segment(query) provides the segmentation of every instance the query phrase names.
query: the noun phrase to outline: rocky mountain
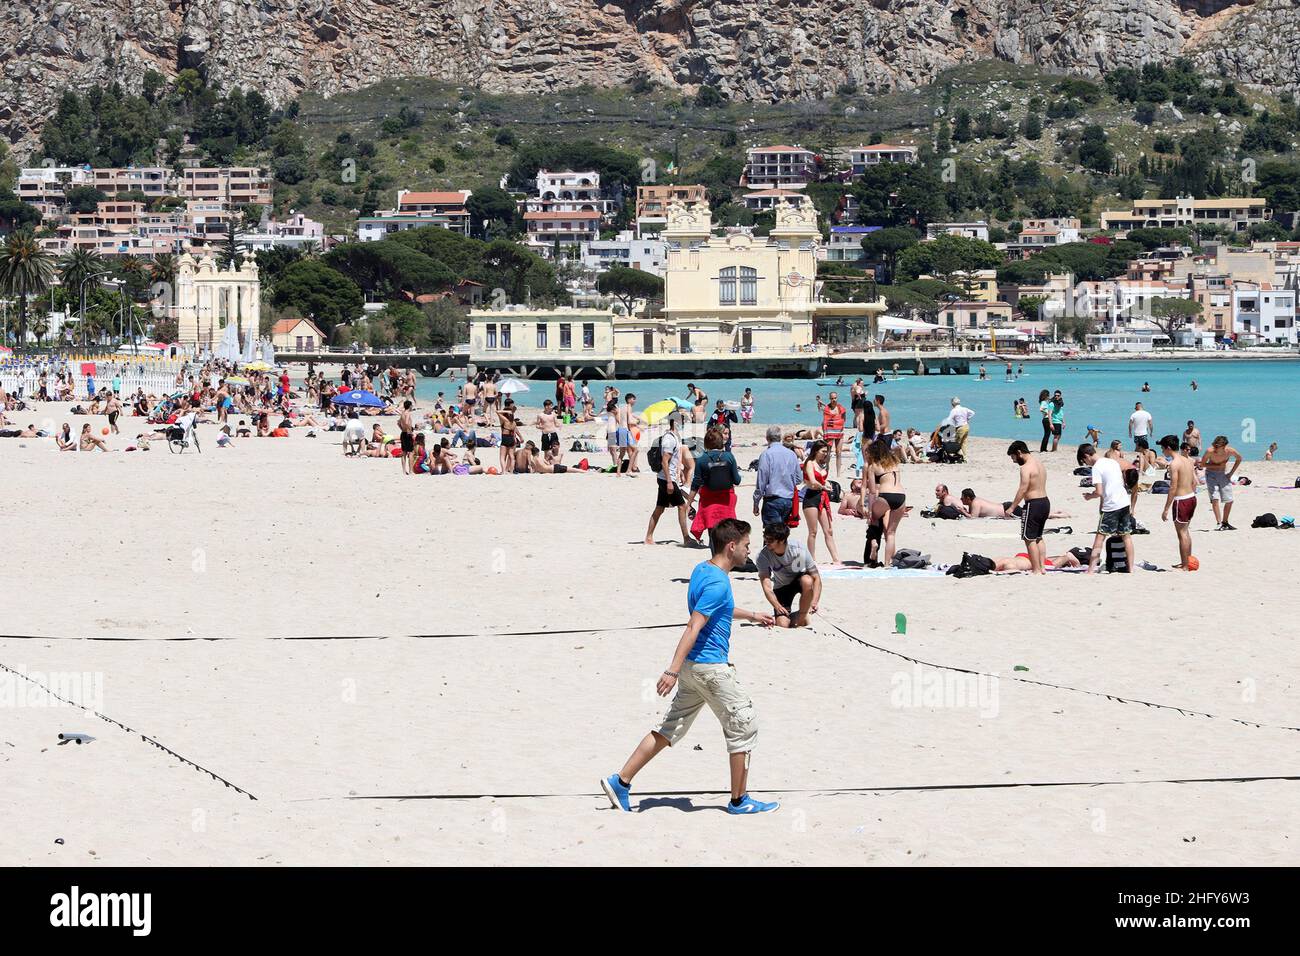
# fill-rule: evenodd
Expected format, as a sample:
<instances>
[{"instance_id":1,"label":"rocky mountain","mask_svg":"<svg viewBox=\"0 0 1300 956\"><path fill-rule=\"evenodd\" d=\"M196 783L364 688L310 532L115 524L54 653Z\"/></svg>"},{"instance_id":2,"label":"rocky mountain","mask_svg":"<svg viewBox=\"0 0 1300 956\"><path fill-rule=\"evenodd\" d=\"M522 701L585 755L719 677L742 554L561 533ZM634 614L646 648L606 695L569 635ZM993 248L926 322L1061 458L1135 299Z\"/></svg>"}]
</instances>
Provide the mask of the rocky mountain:
<instances>
[{"instance_id":1,"label":"rocky mountain","mask_svg":"<svg viewBox=\"0 0 1300 956\"><path fill-rule=\"evenodd\" d=\"M279 104L307 90L328 94L363 87L388 77L422 75L494 91L553 91L582 83L621 84L640 76L689 91L707 82L735 99L771 101L822 97L849 83L867 93L924 85L946 68L986 57L1087 74L1187 54L1209 74L1280 90L1300 90L1300 0L833 0L382 0L25 0L0 6L0 133L29 156L42 123L65 86L83 89L114 79L136 90L147 67L171 76L184 67L197 67L215 86L256 88Z\"/></svg>"}]
</instances>

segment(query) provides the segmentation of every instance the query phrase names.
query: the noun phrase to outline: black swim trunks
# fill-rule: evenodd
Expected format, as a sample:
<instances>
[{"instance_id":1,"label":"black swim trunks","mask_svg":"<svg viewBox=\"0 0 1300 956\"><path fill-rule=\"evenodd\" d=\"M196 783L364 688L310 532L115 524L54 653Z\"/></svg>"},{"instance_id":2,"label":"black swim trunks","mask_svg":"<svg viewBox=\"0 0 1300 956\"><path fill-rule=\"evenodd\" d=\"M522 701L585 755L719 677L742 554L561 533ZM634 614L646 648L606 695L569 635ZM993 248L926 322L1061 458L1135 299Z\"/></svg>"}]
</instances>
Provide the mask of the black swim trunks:
<instances>
[{"instance_id":1,"label":"black swim trunks","mask_svg":"<svg viewBox=\"0 0 1300 956\"><path fill-rule=\"evenodd\" d=\"M684 506L686 502L680 485L674 483L672 493L667 492L667 482L661 478L657 482L657 498L656 507L663 508Z\"/></svg>"},{"instance_id":2,"label":"black swim trunks","mask_svg":"<svg viewBox=\"0 0 1300 956\"><path fill-rule=\"evenodd\" d=\"M414 435L410 432L403 431L400 437L401 449L403 453L409 453L413 452L415 448Z\"/></svg>"},{"instance_id":3,"label":"black swim trunks","mask_svg":"<svg viewBox=\"0 0 1300 956\"><path fill-rule=\"evenodd\" d=\"M559 438L558 433L552 432L550 433L542 433L541 438L541 449L544 453L554 447L559 448Z\"/></svg>"},{"instance_id":4,"label":"black swim trunks","mask_svg":"<svg viewBox=\"0 0 1300 956\"><path fill-rule=\"evenodd\" d=\"M1042 539L1046 522L1050 513L1050 501L1046 496L1038 498L1026 500L1021 517L1021 538L1026 541L1038 541Z\"/></svg>"}]
</instances>

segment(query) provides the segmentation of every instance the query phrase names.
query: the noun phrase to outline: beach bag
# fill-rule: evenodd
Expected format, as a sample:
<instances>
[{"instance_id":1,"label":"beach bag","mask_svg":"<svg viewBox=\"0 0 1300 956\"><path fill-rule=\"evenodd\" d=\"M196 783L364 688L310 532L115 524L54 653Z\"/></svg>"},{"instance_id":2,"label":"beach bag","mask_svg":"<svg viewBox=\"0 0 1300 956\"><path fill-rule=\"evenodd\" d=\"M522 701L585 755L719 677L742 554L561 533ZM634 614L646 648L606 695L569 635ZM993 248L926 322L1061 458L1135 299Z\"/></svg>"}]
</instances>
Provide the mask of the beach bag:
<instances>
[{"instance_id":1,"label":"beach bag","mask_svg":"<svg viewBox=\"0 0 1300 956\"><path fill-rule=\"evenodd\" d=\"M1086 476L1091 474L1091 469L1086 466L1077 467L1072 473L1077 476Z\"/></svg>"},{"instance_id":2,"label":"beach bag","mask_svg":"<svg viewBox=\"0 0 1300 956\"><path fill-rule=\"evenodd\" d=\"M661 436L653 442L647 450L646 459L648 467L654 472L658 473L662 471L662 444L663 436Z\"/></svg>"},{"instance_id":3,"label":"beach bag","mask_svg":"<svg viewBox=\"0 0 1300 956\"><path fill-rule=\"evenodd\" d=\"M996 564L987 557L964 552L960 563L949 568L946 574L960 578L991 574Z\"/></svg>"},{"instance_id":4,"label":"beach bag","mask_svg":"<svg viewBox=\"0 0 1300 956\"><path fill-rule=\"evenodd\" d=\"M1085 568L1089 565L1091 558L1091 549L1083 547L1073 547L1068 550Z\"/></svg>"},{"instance_id":5,"label":"beach bag","mask_svg":"<svg viewBox=\"0 0 1300 956\"><path fill-rule=\"evenodd\" d=\"M1108 538L1105 545L1105 553L1106 571L1111 572L1127 573L1131 570L1128 565L1123 536L1115 535Z\"/></svg>"},{"instance_id":6,"label":"beach bag","mask_svg":"<svg viewBox=\"0 0 1300 956\"><path fill-rule=\"evenodd\" d=\"M961 512L954 505L940 505L935 512L935 516L940 519L947 520L957 520L961 518Z\"/></svg>"},{"instance_id":7,"label":"beach bag","mask_svg":"<svg viewBox=\"0 0 1300 956\"><path fill-rule=\"evenodd\" d=\"M793 490L791 510L786 523L789 528L795 528L799 526L800 520L800 492L797 484Z\"/></svg>"},{"instance_id":8,"label":"beach bag","mask_svg":"<svg viewBox=\"0 0 1300 956\"><path fill-rule=\"evenodd\" d=\"M1167 495L1170 489L1170 481L1162 479L1153 482L1150 490L1152 494Z\"/></svg>"},{"instance_id":9,"label":"beach bag","mask_svg":"<svg viewBox=\"0 0 1300 956\"><path fill-rule=\"evenodd\" d=\"M711 456L703 461L703 467L702 484L711 491L722 491L733 488L730 463L718 457Z\"/></svg>"},{"instance_id":10,"label":"beach bag","mask_svg":"<svg viewBox=\"0 0 1300 956\"><path fill-rule=\"evenodd\" d=\"M1253 521L1251 527L1254 528L1274 528L1279 527L1279 522L1275 514L1271 513L1264 513L1257 516Z\"/></svg>"},{"instance_id":11,"label":"beach bag","mask_svg":"<svg viewBox=\"0 0 1300 956\"><path fill-rule=\"evenodd\" d=\"M892 563L892 567L903 569L924 569L930 564L929 555L924 555L919 550L906 548L896 551Z\"/></svg>"},{"instance_id":12,"label":"beach bag","mask_svg":"<svg viewBox=\"0 0 1300 956\"><path fill-rule=\"evenodd\" d=\"M831 480L829 483L828 493L829 499L832 503L839 503L842 499L842 487L838 481Z\"/></svg>"}]
</instances>

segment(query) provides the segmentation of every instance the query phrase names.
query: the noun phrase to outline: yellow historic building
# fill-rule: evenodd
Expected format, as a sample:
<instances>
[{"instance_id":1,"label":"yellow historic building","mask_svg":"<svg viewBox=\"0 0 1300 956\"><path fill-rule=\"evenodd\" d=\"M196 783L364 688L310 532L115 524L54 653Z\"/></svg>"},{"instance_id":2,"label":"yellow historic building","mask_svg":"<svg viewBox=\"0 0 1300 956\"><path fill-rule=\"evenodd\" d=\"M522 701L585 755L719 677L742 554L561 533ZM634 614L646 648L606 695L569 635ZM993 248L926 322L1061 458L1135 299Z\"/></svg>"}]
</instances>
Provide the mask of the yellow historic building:
<instances>
[{"instance_id":1,"label":"yellow historic building","mask_svg":"<svg viewBox=\"0 0 1300 956\"><path fill-rule=\"evenodd\" d=\"M667 243L663 313L652 317L618 316L614 329L615 354L752 353L796 353L813 348L817 251L822 242L813 205L780 203L775 208L775 224L766 238L738 230L714 236L708 203L671 203L661 237Z\"/></svg>"}]
</instances>

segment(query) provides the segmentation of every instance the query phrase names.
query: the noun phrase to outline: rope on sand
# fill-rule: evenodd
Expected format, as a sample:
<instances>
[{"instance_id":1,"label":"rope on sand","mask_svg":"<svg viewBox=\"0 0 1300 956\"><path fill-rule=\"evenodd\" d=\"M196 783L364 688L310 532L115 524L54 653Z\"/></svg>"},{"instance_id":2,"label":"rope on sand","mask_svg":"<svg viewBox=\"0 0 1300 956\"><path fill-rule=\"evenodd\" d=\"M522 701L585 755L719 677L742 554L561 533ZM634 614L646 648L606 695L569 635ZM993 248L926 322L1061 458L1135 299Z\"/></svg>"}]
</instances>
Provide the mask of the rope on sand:
<instances>
[{"instance_id":1,"label":"rope on sand","mask_svg":"<svg viewBox=\"0 0 1300 956\"><path fill-rule=\"evenodd\" d=\"M453 633L390 635L311 635L258 638L243 638L227 636L137 637L121 637L88 635L70 636L15 634L0 634L0 640L70 641L131 642L206 642L252 640L281 641L332 641L408 639L413 640L458 639L485 637L555 636L608 633L676 628L683 628L685 623L675 622L664 624L641 624L599 628L578 628L553 630L507 631L489 631Z\"/></svg>"},{"instance_id":2,"label":"rope on sand","mask_svg":"<svg viewBox=\"0 0 1300 956\"><path fill-rule=\"evenodd\" d=\"M1061 788L1174 784L1186 785L1193 784L1280 782L1300 782L1300 775L1243 776L1125 780L1063 781L1034 781L861 787L836 787L769 789L760 792L774 794L822 795L960 791L1029 788ZM575 793L514 793L378 794L303 798L289 802L333 801L337 800L364 801L447 800L581 798L590 797L605 798L604 793L594 792ZM674 791L637 791L637 797L711 796L730 795L726 790L678 790Z\"/></svg>"},{"instance_id":3,"label":"rope on sand","mask_svg":"<svg viewBox=\"0 0 1300 956\"><path fill-rule=\"evenodd\" d=\"M915 664L953 672L1002 680L1007 680L1042 687L1099 697L1116 702L1128 704L1138 704L1152 708L1174 711L1184 716L1226 720L1249 727L1300 732L1300 727L1266 724L1229 716L1197 711L1178 706L1125 697L1108 693L1014 676L999 675L971 669L925 661L892 649L871 643L850 633L828 619L822 618L832 627L846 638L868 648Z\"/></svg>"},{"instance_id":4,"label":"rope on sand","mask_svg":"<svg viewBox=\"0 0 1300 956\"><path fill-rule=\"evenodd\" d=\"M140 739L219 782L252 800L258 800L254 795L210 770L178 753L155 739L124 724L117 720L58 694L45 685L26 674L0 663L0 669L21 678L42 689L51 697L78 708L118 727L129 734L138 735Z\"/></svg>"}]
</instances>

